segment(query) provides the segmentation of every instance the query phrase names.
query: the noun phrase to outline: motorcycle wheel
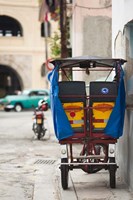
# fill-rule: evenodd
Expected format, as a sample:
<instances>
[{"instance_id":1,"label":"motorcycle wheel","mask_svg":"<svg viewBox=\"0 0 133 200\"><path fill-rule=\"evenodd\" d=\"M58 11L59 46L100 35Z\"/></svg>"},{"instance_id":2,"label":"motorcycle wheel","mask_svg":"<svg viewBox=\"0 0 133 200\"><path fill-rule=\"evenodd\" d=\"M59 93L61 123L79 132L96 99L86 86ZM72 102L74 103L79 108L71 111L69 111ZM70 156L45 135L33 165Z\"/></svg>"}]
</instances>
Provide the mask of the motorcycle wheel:
<instances>
[{"instance_id":1,"label":"motorcycle wheel","mask_svg":"<svg viewBox=\"0 0 133 200\"><path fill-rule=\"evenodd\" d=\"M43 126L39 124L37 127L37 139L40 140L41 138L42 127Z\"/></svg>"}]
</instances>

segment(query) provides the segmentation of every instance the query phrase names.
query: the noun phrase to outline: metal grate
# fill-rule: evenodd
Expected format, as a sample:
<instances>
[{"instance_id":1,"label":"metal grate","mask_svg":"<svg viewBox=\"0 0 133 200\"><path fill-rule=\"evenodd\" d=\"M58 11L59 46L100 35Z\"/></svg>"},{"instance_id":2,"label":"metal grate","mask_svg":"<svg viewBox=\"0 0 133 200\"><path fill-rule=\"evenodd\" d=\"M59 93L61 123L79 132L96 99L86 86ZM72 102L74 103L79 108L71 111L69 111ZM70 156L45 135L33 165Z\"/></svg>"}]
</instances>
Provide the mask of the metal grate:
<instances>
[{"instance_id":1,"label":"metal grate","mask_svg":"<svg viewBox=\"0 0 133 200\"><path fill-rule=\"evenodd\" d=\"M42 159L38 159L37 162L36 160L34 164L39 164L52 165L54 164L56 160L50 160Z\"/></svg>"}]
</instances>

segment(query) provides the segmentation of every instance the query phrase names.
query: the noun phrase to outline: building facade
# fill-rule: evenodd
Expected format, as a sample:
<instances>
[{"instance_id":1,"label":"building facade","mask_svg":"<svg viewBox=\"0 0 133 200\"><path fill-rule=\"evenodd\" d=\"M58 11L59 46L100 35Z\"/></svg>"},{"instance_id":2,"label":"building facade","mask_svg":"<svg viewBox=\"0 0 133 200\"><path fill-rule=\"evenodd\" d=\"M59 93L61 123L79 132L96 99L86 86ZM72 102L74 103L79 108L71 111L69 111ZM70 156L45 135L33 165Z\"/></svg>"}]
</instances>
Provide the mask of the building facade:
<instances>
[{"instance_id":1,"label":"building facade","mask_svg":"<svg viewBox=\"0 0 133 200\"><path fill-rule=\"evenodd\" d=\"M127 109L126 110L124 129L124 133L123 137L120 138L118 142L118 152L119 170L120 176L122 180L126 182L131 190L133 190L133 150L132 146L133 142L133 14L132 10L133 6L133 1L131 0L125 1L127 0L113 0L112 3L112 48L113 56L116 57L122 58L127 60L127 62L124 67L125 76L126 98Z\"/></svg>"},{"instance_id":2,"label":"building facade","mask_svg":"<svg viewBox=\"0 0 133 200\"><path fill-rule=\"evenodd\" d=\"M50 55L49 45L45 43L49 41L48 37L46 42L44 30L44 24L40 23L38 19L39 17L39 0L11 0L13 1L8 0L4 1L5 0L0 0L0 98L6 94L14 93L14 91L19 90L30 88L47 88L48 86L47 75L48 71L44 64L46 60ZM55 23L51 21L51 28L51 32L54 31L53 26L56 29ZM48 55L46 58L46 50Z\"/></svg>"}]
</instances>

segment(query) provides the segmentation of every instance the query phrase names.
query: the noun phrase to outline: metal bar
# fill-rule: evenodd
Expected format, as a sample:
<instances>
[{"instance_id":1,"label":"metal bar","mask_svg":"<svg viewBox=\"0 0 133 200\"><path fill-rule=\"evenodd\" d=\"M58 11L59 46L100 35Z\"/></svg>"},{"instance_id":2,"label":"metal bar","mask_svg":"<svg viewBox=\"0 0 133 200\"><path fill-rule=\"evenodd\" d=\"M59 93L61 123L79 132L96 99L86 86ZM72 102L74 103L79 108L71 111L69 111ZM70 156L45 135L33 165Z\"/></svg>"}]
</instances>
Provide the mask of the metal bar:
<instances>
[{"instance_id":1,"label":"metal bar","mask_svg":"<svg viewBox=\"0 0 133 200\"><path fill-rule=\"evenodd\" d=\"M47 62L48 56L48 44L47 40L48 36L48 22L46 20L44 23L44 29L45 43L45 58Z\"/></svg>"},{"instance_id":2,"label":"metal bar","mask_svg":"<svg viewBox=\"0 0 133 200\"><path fill-rule=\"evenodd\" d=\"M96 165L94 166L99 165L116 165L116 163L79 163L75 162L77 163L60 163L57 165Z\"/></svg>"},{"instance_id":3,"label":"metal bar","mask_svg":"<svg viewBox=\"0 0 133 200\"><path fill-rule=\"evenodd\" d=\"M72 144L70 144L70 158L73 163L73 153Z\"/></svg>"},{"instance_id":4,"label":"metal bar","mask_svg":"<svg viewBox=\"0 0 133 200\"><path fill-rule=\"evenodd\" d=\"M83 156L73 157L73 159L78 159L83 158L88 159L89 158L94 159L92 158L96 159L94 158L99 159L97 158L101 159L104 159L105 157L106 156L95 155L91 155L89 156Z\"/></svg>"},{"instance_id":5,"label":"metal bar","mask_svg":"<svg viewBox=\"0 0 133 200\"><path fill-rule=\"evenodd\" d=\"M94 69L90 68L89 67L89 71L93 71L91 72L95 71L93 72L97 71L101 72L102 71L110 71L110 68L108 69L103 68L105 69L98 69L92 68ZM86 69L73 69L73 71L86 71ZM70 68L66 68L64 69L68 69ZM73 63L76 64L78 63ZM113 71L115 71L114 69ZM72 65L73 65L73 64L72 63ZM60 71L61 71L61 70L60 69Z\"/></svg>"}]
</instances>

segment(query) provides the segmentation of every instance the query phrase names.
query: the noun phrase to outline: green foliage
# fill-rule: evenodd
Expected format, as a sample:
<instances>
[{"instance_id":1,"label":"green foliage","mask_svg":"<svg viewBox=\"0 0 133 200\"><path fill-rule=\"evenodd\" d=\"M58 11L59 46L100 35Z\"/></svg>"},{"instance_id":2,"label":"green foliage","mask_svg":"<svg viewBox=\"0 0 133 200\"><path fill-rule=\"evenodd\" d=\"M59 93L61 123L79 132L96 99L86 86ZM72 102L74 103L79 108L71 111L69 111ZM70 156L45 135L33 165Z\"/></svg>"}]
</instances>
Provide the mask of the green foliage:
<instances>
[{"instance_id":1,"label":"green foliage","mask_svg":"<svg viewBox=\"0 0 133 200\"><path fill-rule=\"evenodd\" d=\"M60 37L58 33L56 32L54 32L54 36L52 37L51 38L50 47L51 45L51 53L53 58L58 57L62 56L61 55L61 48Z\"/></svg>"}]
</instances>

